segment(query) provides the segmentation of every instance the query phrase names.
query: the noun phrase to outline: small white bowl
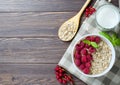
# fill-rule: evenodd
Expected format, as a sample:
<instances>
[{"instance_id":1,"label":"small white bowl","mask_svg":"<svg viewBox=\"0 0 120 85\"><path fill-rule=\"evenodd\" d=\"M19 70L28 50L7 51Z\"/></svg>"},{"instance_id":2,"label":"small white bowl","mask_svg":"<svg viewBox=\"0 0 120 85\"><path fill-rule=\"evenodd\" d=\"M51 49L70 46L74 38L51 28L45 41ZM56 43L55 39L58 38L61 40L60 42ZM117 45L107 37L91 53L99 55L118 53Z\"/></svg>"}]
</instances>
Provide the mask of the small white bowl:
<instances>
[{"instance_id":1,"label":"small white bowl","mask_svg":"<svg viewBox=\"0 0 120 85\"><path fill-rule=\"evenodd\" d=\"M89 34L82 36L74 45L72 52L72 61L75 69L80 73L88 77L99 77L104 75L110 71L110 70L113 66L115 62L115 57L116 53L115 55L115 50L112 44L108 39L101 35L95 34ZM112 54L111 61L107 69L105 69L102 73L98 74L93 74L95 75L90 74L86 74L81 71L75 64L74 59L74 53L76 44L80 42L81 40L87 37L88 36L99 36L102 40L108 44L111 49Z\"/></svg>"}]
</instances>

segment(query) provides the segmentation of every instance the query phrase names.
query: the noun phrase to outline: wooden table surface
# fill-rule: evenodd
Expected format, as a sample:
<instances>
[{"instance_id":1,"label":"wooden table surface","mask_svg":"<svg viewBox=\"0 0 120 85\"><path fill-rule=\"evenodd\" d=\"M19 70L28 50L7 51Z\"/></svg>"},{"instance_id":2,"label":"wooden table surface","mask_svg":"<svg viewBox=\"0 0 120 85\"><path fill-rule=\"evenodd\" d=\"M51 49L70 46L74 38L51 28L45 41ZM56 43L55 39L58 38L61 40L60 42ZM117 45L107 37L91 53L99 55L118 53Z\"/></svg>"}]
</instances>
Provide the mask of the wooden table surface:
<instances>
[{"instance_id":1,"label":"wooden table surface","mask_svg":"<svg viewBox=\"0 0 120 85\"><path fill-rule=\"evenodd\" d=\"M59 28L62 23L76 14L85 2L85 0L0 0L0 85L60 85L57 81L54 74L54 68L61 58L68 46L69 46L70 42L63 42L58 38L57 33L57 32ZM85 83L75 78L75 81L76 85L86 85ZM112 0L113 4L118 5L118 0ZM94 3L95 0L93 0Z\"/></svg>"}]
</instances>

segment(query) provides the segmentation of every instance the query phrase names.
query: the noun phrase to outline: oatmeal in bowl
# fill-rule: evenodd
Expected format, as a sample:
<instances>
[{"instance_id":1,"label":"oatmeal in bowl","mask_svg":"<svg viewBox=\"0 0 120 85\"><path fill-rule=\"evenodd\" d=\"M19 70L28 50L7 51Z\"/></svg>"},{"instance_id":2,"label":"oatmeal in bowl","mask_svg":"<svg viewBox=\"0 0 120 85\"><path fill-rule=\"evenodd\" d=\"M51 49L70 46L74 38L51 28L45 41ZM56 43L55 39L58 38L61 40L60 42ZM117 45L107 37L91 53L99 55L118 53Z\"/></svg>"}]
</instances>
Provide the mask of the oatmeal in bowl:
<instances>
[{"instance_id":1,"label":"oatmeal in bowl","mask_svg":"<svg viewBox=\"0 0 120 85\"><path fill-rule=\"evenodd\" d=\"M89 35L85 35L80 38L75 44L73 48L72 57L72 59L75 69L82 74L89 77L99 77L106 74L106 73L110 71L110 70L114 64L115 60L115 50L113 46L110 41L103 36L95 34L87 34Z\"/></svg>"}]
</instances>

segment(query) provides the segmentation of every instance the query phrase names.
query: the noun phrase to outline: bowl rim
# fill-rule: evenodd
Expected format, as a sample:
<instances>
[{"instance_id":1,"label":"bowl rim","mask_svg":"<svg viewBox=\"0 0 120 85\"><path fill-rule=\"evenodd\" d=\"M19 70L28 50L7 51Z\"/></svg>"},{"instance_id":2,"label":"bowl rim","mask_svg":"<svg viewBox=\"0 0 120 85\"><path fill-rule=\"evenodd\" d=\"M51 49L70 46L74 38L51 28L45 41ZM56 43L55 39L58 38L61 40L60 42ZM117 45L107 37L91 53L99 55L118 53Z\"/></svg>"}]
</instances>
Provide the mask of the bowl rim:
<instances>
[{"instance_id":1,"label":"bowl rim","mask_svg":"<svg viewBox=\"0 0 120 85\"><path fill-rule=\"evenodd\" d=\"M76 41L73 47L72 52L72 59L73 65L78 72L88 77L99 77L104 75L110 71L113 66L115 62L115 55L116 57L115 49L112 44L108 39L103 36L99 34L85 34L87 35L83 35L83 36L79 38L80 39ZM112 56L111 61L107 69L105 69L102 73L93 75L86 74L84 73L75 65L74 60L74 52L76 44L86 37L88 36L100 36L98 37L102 38L102 40L106 42L110 47L112 52Z\"/></svg>"}]
</instances>

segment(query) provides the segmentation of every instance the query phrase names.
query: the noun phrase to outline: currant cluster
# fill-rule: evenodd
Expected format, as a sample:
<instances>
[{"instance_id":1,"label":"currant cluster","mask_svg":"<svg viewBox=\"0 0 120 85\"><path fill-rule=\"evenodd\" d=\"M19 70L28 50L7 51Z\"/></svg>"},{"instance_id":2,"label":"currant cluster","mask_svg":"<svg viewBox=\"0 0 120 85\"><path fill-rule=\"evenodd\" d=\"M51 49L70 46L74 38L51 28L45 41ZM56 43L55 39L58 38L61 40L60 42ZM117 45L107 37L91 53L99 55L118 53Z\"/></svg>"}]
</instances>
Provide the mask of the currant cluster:
<instances>
[{"instance_id":1,"label":"currant cluster","mask_svg":"<svg viewBox=\"0 0 120 85\"><path fill-rule=\"evenodd\" d=\"M89 74L90 73L91 63L93 59L92 53L93 54L95 51L96 53L96 48L94 48L94 47L83 42L85 40L90 40L88 41L99 43L101 41L100 37L96 36L89 36L84 39L80 41L81 42L77 44L75 48L74 59L74 61L77 67L86 74Z\"/></svg>"},{"instance_id":2,"label":"currant cluster","mask_svg":"<svg viewBox=\"0 0 120 85\"><path fill-rule=\"evenodd\" d=\"M55 67L55 69L56 79L62 84L66 85L67 83L71 83L69 84L73 85L73 80L70 74L69 74L64 70L66 69L64 69L58 65Z\"/></svg>"},{"instance_id":3,"label":"currant cluster","mask_svg":"<svg viewBox=\"0 0 120 85\"><path fill-rule=\"evenodd\" d=\"M86 17L88 17L93 14L96 10L96 9L90 6L91 7L86 8L85 13Z\"/></svg>"}]
</instances>

